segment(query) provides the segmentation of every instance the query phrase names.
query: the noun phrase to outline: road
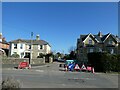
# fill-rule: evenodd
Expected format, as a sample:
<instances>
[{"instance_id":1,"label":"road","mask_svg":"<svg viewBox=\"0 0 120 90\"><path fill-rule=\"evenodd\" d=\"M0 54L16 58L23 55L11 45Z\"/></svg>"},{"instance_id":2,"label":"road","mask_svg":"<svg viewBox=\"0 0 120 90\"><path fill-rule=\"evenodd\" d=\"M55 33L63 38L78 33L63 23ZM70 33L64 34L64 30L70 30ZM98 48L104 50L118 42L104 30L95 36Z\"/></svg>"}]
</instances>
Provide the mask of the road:
<instances>
[{"instance_id":1,"label":"road","mask_svg":"<svg viewBox=\"0 0 120 90\"><path fill-rule=\"evenodd\" d=\"M3 68L2 72L2 76L3 80L8 77L13 77L17 80L19 80L22 88L118 88L118 75L116 74L110 74L98 73L92 74L94 73L78 72L69 72L61 71L59 67L59 63L57 62L55 62L51 64L47 64L42 66L36 66L31 68L33 69L26 69L22 70L7 68Z\"/></svg>"}]
</instances>

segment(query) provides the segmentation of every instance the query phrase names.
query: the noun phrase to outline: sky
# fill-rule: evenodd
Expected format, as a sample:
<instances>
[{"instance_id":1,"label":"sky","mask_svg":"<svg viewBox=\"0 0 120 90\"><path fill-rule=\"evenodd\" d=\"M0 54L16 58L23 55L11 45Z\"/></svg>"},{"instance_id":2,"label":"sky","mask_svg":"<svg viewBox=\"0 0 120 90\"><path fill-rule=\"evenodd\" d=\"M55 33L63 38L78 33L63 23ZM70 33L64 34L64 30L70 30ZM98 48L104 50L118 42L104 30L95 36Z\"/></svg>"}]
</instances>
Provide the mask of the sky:
<instances>
[{"instance_id":1,"label":"sky","mask_svg":"<svg viewBox=\"0 0 120 90\"><path fill-rule=\"evenodd\" d=\"M41 40L45 40L46 41L51 45L52 51L57 52L68 53L71 47L76 47L77 39L78 37L79 39L81 34L90 34L88 33L96 34L100 31L104 34L111 33L115 35L118 35L118 3L116 2L3 2L2 5L2 33L8 42L12 40L15 40L19 38L22 39L31 39L31 32L33 32L34 38L35 39L37 34L39 34Z\"/></svg>"}]
</instances>

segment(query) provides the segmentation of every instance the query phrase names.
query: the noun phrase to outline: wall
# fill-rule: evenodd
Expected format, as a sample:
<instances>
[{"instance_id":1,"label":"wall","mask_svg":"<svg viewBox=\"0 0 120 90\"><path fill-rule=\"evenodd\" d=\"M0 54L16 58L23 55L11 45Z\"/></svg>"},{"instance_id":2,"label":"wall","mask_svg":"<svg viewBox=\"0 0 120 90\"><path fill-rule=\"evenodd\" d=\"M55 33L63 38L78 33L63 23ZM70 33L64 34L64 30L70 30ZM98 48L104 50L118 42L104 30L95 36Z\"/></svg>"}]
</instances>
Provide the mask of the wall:
<instances>
[{"instance_id":1,"label":"wall","mask_svg":"<svg viewBox=\"0 0 120 90\"><path fill-rule=\"evenodd\" d=\"M27 58L22 59L12 58L2 58L2 64L19 64L21 62L25 61L29 62L29 59ZM45 59L43 58L36 58L38 59L33 59L31 60L32 64L44 64L45 63Z\"/></svg>"},{"instance_id":2,"label":"wall","mask_svg":"<svg viewBox=\"0 0 120 90\"><path fill-rule=\"evenodd\" d=\"M25 47L26 48L24 43L17 43L17 49L14 49L14 43L9 44L11 45L10 50L10 52L11 50L10 55L14 54L14 52L18 52L16 53L19 54L21 58L21 53L25 51ZM21 44L23 44L23 48L22 49L20 48Z\"/></svg>"}]
</instances>

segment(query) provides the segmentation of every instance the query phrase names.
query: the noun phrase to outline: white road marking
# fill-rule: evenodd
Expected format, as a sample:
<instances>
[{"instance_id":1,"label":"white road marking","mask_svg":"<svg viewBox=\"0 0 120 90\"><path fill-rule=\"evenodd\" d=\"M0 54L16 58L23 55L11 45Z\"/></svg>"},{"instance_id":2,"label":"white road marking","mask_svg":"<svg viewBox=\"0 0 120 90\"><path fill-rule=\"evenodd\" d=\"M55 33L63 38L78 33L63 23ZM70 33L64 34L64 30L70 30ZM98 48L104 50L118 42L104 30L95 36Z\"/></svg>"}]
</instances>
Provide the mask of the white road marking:
<instances>
[{"instance_id":1,"label":"white road marking","mask_svg":"<svg viewBox=\"0 0 120 90\"><path fill-rule=\"evenodd\" d=\"M44 72L44 70L36 70L34 71L40 72Z\"/></svg>"}]
</instances>

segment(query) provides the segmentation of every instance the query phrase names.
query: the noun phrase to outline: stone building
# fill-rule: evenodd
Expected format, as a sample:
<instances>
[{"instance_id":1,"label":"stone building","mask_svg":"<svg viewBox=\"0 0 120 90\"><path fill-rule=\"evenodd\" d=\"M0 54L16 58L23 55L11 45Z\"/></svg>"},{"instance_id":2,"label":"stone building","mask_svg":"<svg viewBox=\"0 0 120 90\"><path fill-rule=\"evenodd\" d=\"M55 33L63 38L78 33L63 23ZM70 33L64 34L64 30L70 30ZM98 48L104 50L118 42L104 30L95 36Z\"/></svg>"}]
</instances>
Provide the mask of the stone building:
<instances>
[{"instance_id":1,"label":"stone building","mask_svg":"<svg viewBox=\"0 0 120 90\"><path fill-rule=\"evenodd\" d=\"M112 54L116 54L120 53L120 38L117 37L119 36L116 36L110 33L104 35L100 32L96 35L94 35L90 33L86 35L80 35L80 38L77 39L77 59L81 61L82 62L87 63L88 59L87 58L87 54L93 52L107 52Z\"/></svg>"}]
</instances>

